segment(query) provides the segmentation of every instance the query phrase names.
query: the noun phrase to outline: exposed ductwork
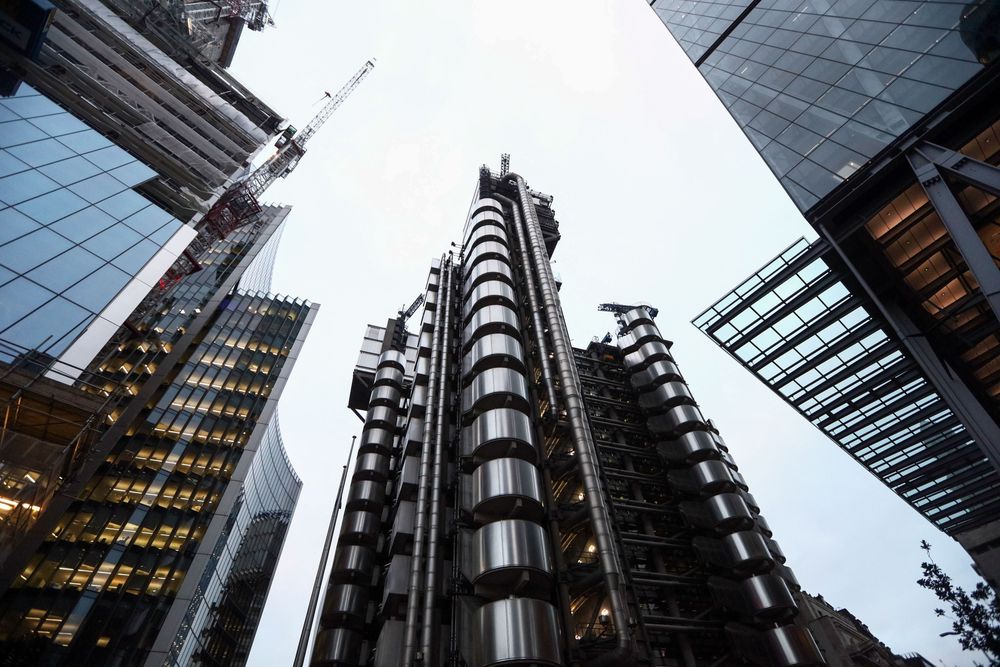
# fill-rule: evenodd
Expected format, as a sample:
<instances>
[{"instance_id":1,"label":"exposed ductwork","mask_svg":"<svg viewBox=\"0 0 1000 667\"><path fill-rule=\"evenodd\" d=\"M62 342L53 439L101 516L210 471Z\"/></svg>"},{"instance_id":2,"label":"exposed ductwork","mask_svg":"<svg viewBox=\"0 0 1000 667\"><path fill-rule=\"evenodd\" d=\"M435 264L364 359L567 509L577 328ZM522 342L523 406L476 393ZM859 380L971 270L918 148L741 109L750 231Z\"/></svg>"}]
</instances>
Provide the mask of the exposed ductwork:
<instances>
[{"instance_id":1,"label":"exposed ductwork","mask_svg":"<svg viewBox=\"0 0 1000 667\"><path fill-rule=\"evenodd\" d=\"M553 342L555 359L561 381L562 399L570 424L598 556L603 574L612 618L616 632L617 648L591 663L595 667L631 659L636 654L625 594L622 566L619 561L612 534L611 520L601 487L596 449L586 415L580 389L580 384L566 325L555 286L555 280L547 257L541 231L532 200L524 181L519 175L511 173L506 176L515 182L518 190L525 231L531 251L531 265L525 269L535 272L549 330Z\"/></svg>"}]
</instances>

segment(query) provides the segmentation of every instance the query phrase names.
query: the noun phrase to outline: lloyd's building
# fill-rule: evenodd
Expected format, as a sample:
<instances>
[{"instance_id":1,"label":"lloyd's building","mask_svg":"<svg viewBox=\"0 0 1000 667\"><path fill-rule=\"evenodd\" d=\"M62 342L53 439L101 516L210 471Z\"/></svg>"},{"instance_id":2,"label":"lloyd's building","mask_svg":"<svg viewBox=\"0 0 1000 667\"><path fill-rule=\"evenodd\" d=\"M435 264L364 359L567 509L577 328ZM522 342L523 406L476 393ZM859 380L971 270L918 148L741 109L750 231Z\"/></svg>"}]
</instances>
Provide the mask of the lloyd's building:
<instances>
[{"instance_id":1,"label":"lloyd's building","mask_svg":"<svg viewBox=\"0 0 1000 667\"><path fill-rule=\"evenodd\" d=\"M317 597L311 666L526 665L816 665L824 662L807 628L796 622L798 584L724 438L699 407L655 321L654 307L616 306L620 336L579 350L571 345L550 260L560 236L549 196L531 189L514 173L495 174L483 167L459 248L432 263L424 291L425 308L414 333L407 332L402 314L383 327L369 326L354 375L350 407L367 412L324 593Z\"/></svg>"}]
</instances>

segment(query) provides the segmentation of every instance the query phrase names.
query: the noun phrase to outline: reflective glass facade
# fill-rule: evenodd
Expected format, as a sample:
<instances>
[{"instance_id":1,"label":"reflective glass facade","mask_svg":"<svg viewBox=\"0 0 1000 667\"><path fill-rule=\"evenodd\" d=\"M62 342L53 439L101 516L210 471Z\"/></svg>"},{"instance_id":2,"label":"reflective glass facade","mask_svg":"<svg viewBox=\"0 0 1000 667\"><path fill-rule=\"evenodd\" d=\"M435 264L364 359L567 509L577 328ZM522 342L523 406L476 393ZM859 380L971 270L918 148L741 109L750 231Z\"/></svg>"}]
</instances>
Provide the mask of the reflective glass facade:
<instances>
[{"instance_id":1,"label":"reflective glass facade","mask_svg":"<svg viewBox=\"0 0 1000 667\"><path fill-rule=\"evenodd\" d=\"M244 665L247 659L299 493L301 484L284 451L276 416L268 426L236 503L212 553L212 559L202 575L195 598L188 609L172 647L167 665Z\"/></svg>"},{"instance_id":2,"label":"reflective glass facade","mask_svg":"<svg viewBox=\"0 0 1000 667\"><path fill-rule=\"evenodd\" d=\"M990 0L945 2L882 0L760 0L749 2L714 2L695 0L653 0L652 7L712 87L802 211L807 211L969 80L1000 52L996 35L997 5Z\"/></svg>"},{"instance_id":3,"label":"reflective glass facade","mask_svg":"<svg viewBox=\"0 0 1000 667\"><path fill-rule=\"evenodd\" d=\"M198 337L156 392L155 400L128 429L31 560L0 603L0 649L17 662L82 665L141 664L160 638L165 620L174 603L189 609L195 588L217 545L217 537L251 468L251 462L314 311L308 302L256 293L235 293L223 298ZM161 350L170 349L170 332L186 325L170 324L162 329ZM210 283L214 273L210 267L195 275ZM107 369L119 362L124 375L129 362L107 359ZM268 472L280 479L287 462ZM140 351L146 341L133 350L122 345L122 356ZM189 286L195 296L205 284ZM196 579L184 587L188 574Z\"/></svg>"},{"instance_id":4,"label":"reflective glass facade","mask_svg":"<svg viewBox=\"0 0 1000 667\"><path fill-rule=\"evenodd\" d=\"M1000 509L1000 476L953 412L866 298L851 290L829 260L830 249L822 242L810 245L801 239L695 320L697 326L835 442L942 530L954 534L994 521Z\"/></svg>"},{"instance_id":5,"label":"reflective glass facade","mask_svg":"<svg viewBox=\"0 0 1000 667\"><path fill-rule=\"evenodd\" d=\"M7 345L0 348L0 360L9 361L26 349L57 357L76 339L182 227L180 222L134 190L155 175L153 171L31 87L23 84L16 96L0 99L0 312L0 337Z\"/></svg>"}]
</instances>

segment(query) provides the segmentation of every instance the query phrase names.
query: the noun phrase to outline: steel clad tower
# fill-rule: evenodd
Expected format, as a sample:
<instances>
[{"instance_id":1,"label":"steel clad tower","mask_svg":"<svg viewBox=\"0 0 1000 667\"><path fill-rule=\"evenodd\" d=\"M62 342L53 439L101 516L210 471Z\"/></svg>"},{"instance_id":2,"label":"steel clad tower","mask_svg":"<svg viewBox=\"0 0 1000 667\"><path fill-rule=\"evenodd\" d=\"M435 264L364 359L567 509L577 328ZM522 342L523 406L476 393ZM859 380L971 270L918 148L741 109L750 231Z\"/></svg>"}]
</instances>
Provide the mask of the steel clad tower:
<instances>
[{"instance_id":1,"label":"steel clad tower","mask_svg":"<svg viewBox=\"0 0 1000 667\"><path fill-rule=\"evenodd\" d=\"M433 263L424 293L425 305L418 333L407 333L403 313L383 327L370 326L355 373L350 408L367 411L325 591L319 606L311 665L472 665L811 665L824 663L808 630L795 624L797 583L718 431L701 413L653 319L657 310L644 306L613 307L620 325L619 339L572 348L549 258L560 236L549 196L530 190L516 174L494 175L484 167L459 248Z\"/></svg>"}]
</instances>

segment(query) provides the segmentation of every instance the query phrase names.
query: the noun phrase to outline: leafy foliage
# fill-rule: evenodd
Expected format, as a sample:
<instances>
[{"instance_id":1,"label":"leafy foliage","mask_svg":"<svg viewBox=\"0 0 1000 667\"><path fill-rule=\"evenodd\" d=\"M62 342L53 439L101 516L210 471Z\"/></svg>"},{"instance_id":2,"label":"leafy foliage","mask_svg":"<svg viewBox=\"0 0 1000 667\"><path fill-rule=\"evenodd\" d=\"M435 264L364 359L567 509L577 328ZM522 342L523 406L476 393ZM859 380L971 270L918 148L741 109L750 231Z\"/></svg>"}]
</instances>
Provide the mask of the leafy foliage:
<instances>
[{"instance_id":1,"label":"leafy foliage","mask_svg":"<svg viewBox=\"0 0 1000 667\"><path fill-rule=\"evenodd\" d=\"M938 599L950 607L950 614L941 608L935 609L936 616L952 620L952 631L941 635L956 635L963 649L982 651L990 660L990 664L1000 664L1000 599L995 591L984 581L979 581L971 592L955 585L952 580L931 557L931 545L923 540L920 547L927 553L928 561L922 563L923 576L916 582L921 586L934 592Z\"/></svg>"}]
</instances>

